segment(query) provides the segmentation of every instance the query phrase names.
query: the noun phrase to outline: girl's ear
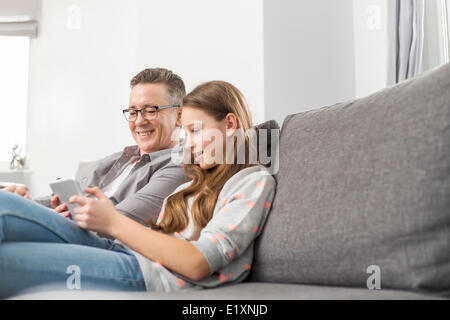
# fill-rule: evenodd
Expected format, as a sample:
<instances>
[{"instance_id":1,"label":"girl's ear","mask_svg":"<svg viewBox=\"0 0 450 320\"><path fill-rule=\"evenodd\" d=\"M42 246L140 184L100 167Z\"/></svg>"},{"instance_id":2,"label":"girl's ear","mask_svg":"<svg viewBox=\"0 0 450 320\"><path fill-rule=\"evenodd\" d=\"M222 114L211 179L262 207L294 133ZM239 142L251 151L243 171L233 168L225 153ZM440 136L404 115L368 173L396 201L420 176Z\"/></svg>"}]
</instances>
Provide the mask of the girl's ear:
<instances>
[{"instance_id":1,"label":"girl's ear","mask_svg":"<svg viewBox=\"0 0 450 320\"><path fill-rule=\"evenodd\" d=\"M232 136L234 134L238 127L238 120L235 114L231 113L228 113L224 120L225 120L226 135L228 136Z\"/></svg>"}]
</instances>

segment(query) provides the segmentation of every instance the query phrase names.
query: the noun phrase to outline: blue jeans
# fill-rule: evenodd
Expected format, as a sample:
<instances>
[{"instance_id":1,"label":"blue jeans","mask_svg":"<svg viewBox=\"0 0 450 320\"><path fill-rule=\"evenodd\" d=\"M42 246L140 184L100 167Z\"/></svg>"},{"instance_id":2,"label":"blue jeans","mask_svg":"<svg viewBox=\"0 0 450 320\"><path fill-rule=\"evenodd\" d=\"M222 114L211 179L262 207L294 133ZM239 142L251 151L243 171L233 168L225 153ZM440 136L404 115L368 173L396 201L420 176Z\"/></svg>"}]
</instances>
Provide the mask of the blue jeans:
<instances>
[{"instance_id":1,"label":"blue jeans","mask_svg":"<svg viewBox=\"0 0 450 320\"><path fill-rule=\"evenodd\" d=\"M79 228L76 223L57 214L48 208L14 194L0 190L0 298L4 298L34 287L42 288L43 285L54 290L73 290L80 289L139 291L146 291L144 279L136 258L132 252L123 246L109 239L99 237L93 233Z\"/></svg>"}]
</instances>

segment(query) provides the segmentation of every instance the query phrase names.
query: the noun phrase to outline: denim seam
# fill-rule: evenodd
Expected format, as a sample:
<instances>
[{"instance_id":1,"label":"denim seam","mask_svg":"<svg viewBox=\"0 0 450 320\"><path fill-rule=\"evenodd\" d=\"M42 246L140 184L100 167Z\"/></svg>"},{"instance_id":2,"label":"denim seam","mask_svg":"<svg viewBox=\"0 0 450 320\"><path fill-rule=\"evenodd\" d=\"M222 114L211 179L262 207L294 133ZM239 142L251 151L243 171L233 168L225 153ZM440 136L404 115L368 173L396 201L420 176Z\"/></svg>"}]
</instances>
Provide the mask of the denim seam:
<instances>
[{"instance_id":1,"label":"denim seam","mask_svg":"<svg viewBox=\"0 0 450 320\"><path fill-rule=\"evenodd\" d=\"M145 284L145 283L144 279L138 280L140 279L132 279L120 277L106 277L99 275L92 275L91 273L90 277L93 277L104 280L112 280L126 282L133 282L137 283L141 282Z\"/></svg>"},{"instance_id":2,"label":"denim seam","mask_svg":"<svg viewBox=\"0 0 450 320\"><path fill-rule=\"evenodd\" d=\"M3 239L0 239L0 244L4 242L4 240L7 228L7 221L5 218L3 222L5 222L1 225L3 225L2 236L3 234Z\"/></svg>"}]
</instances>

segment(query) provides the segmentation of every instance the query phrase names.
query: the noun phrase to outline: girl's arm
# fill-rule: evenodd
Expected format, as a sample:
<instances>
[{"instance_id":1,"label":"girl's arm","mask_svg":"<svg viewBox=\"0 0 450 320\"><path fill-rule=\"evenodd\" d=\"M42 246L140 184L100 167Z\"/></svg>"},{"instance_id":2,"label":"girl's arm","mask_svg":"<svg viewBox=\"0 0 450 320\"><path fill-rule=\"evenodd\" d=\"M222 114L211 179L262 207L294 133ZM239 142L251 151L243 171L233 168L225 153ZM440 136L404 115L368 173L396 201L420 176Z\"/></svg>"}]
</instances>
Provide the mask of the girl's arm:
<instances>
[{"instance_id":1,"label":"girl's arm","mask_svg":"<svg viewBox=\"0 0 450 320\"><path fill-rule=\"evenodd\" d=\"M151 260L159 263L171 270L194 281L199 281L210 274L209 265L201 252L192 244L188 241L175 238L168 235L150 229L119 213L115 208L113 204L102 192L99 188L89 188L85 191L95 196L98 200L80 196L72 196L70 203L77 203L82 206L75 209L75 219L79 227L90 230L100 232L104 232L119 240L135 251L141 254Z\"/></svg>"},{"instance_id":2,"label":"girl's arm","mask_svg":"<svg viewBox=\"0 0 450 320\"><path fill-rule=\"evenodd\" d=\"M112 236L149 259L160 263L164 266L194 281L198 281L209 275L209 266L203 254L192 244L188 241L175 238L168 235L150 229L122 215L116 211L115 219L116 221L111 229L111 236Z\"/></svg>"}]
</instances>

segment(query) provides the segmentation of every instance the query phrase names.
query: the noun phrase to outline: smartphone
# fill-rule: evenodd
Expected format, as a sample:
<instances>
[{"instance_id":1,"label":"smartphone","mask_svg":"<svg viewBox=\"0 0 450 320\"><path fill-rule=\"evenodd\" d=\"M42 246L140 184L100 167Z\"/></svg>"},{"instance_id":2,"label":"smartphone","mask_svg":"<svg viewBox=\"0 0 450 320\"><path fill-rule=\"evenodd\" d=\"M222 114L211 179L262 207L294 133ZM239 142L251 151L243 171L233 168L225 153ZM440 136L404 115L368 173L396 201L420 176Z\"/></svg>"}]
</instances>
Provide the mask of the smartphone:
<instances>
[{"instance_id":1,"label":"smartphone","mask_svg":"<svg viewBox=\"0 0 450 320\"><path fill-rule=\"evenodd\" d=\"M78 182L73 178L65 178L63 179L59 179L55 181L49 183L51 189L55 195L58 194L61 204L66 203L71 215L72 220L75 220L74 209L79 204L70 204L69 201L70 197L77 195L83 195L83 193Z\"/></svg>"}]
</instances>

